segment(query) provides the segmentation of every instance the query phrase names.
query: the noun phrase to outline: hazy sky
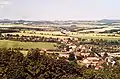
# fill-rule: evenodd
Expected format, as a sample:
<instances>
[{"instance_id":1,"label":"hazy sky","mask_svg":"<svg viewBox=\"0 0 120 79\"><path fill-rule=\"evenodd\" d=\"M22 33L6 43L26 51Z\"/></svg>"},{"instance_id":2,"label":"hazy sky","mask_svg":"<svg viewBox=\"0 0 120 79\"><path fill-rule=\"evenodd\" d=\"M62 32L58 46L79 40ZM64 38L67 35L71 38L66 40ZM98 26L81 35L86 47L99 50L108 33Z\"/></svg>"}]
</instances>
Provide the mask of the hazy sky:
<instances>
[{"instance_id":1,"label":"hazy sky","mask_svg":"<svg viewBox=\"0 0 120 79\"><path fill-rule=\"evenodd\" d=\"M107 18L112 19L120 19L120 0L0 0L0 5L1 5L0 12L0 18L17 19L21 19L38 20L70 20L74 19L75 20L91 20ZM4 6L2 5L1 4L4 4Z\"/></svg>"}]
</instances>

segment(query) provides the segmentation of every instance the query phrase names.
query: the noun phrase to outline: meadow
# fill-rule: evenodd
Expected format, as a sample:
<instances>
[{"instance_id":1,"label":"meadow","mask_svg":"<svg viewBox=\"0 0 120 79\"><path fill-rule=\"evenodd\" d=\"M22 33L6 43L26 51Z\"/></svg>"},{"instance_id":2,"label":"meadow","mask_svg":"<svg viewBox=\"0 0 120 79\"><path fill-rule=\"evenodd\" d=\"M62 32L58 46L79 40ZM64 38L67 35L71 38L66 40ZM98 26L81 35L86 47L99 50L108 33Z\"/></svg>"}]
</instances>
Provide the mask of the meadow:
<instances>
[{"instance_id":1,"label":"meadow","mask_svg":"<svg viewBox=\"0 0 120 79\"><path fill-rule=\"evenodd\" d=\"M26 49L37 48L41 48L52 49L56 48L54 46L56 43L40 42L22 42L16 41L4 40L0 40L0 48L20 48L18 47Z\"/></svg>"}]
</instances>

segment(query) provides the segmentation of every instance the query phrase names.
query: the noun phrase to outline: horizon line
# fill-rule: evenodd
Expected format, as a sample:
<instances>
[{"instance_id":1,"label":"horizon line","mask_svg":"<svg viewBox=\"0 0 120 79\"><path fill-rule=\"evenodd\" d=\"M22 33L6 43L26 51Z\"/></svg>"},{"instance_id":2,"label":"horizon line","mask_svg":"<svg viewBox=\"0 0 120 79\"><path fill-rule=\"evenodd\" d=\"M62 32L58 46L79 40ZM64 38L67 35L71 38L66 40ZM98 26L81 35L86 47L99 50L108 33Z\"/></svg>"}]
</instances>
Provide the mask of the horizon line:
<instances>
[{"instance_id":1,"label":"horizon line","mask_svg":"<svg viewBox=\"0 0 120 79\"><path fill-rule=\"evenodd\" d=\"M58 20L43 20L45 19L38 20L26 19L12 19L0 18L0 20L21 20L34 21L93 21L106 20L120 20L120 19L106 19L108 18L102 19L73 19L63 20L59 19L61 20L56 19Z\"/></svg>"}]
</instances>

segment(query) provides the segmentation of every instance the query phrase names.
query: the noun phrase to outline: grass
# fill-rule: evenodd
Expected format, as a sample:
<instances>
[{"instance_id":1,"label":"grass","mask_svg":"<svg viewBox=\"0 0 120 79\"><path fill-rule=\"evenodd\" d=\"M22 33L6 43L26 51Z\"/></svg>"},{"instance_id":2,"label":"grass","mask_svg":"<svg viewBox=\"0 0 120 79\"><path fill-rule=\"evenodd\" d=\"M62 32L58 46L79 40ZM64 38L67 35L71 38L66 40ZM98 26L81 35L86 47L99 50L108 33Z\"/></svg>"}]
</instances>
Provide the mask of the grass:
<instances>
[{"instance_id":1,"label":"grass","mask_svg":"<svg viewBox=\"0 0 120 79\"><path fill-rule=\"evenodd\" d=\"M57 43L53 43L41 42L22 42L16 41L4 40L0 40L0 48L20 48L18 47L27 49L36 48L40 48L53 49L55 48L54 45L55 44Z\"/></svg>"},{"instance_id":2,"label":"grass","mask_svg":"<svg viewBox=\"0 0 120 79\"><path fill-rule=\"evenodd\" d=\"M19 52L21 52L25 57L28 53L28 51L23 51L25 50Z\"/></svg>"}]
</instances>

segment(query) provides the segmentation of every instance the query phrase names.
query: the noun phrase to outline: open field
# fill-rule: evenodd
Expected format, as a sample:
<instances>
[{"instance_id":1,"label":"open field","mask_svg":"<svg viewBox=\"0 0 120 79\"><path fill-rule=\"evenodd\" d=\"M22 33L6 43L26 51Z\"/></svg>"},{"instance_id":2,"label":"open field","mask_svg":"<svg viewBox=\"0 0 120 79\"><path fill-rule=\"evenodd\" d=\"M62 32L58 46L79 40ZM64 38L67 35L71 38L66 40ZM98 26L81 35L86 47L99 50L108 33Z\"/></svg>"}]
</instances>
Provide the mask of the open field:
<instances>
[{"instance_id":1,"label":"open field","mask_svg":"<svg viewBox=\"0 0 120 79\"><path fill-rule=\"evenodd\" d=\"M14 41L4 40L0 40L0 48L20 48L18 47L27 49L34 48L40 48L53 49L55 48L54 45L55 44L57 43L53 43L41 42L36 42L38 43L32 42L24 42Z\"/></svg>"},{"instance_id":2,"label":"open field","mask_svg":"<svg viewBox=\"0 0 120 79\"><path fill-rule=\"evenodd\" d=\"M0 27L10 27L19 26L23 26L23 24L0 24Z\"/></svg>"},{"instance_id":3,"label":"open field","mask_svg":"<svg viewBox=\"0 0 120 79\"><path fill-rule=\"evenodd\" d=\"M112 40L120 40L120 35L111 36L107 36L112 34L100 34L90 33L89 34L85 34L73 35L70 36L74 37L78 37L88 39L99 39Z\"/></svg>"},{"instance_id":4,"label":"open field","mask_svg":"<svg viewBox=\"0 0 120 79\"><path fill-rule=\"evenodd\" d=\"M91 39L100 39L113 40L120 40L120 34L116 34L102 33L103 34L97 33L99 34L94 33L90 33L88 34L84 33L70 32L65 32L69 35L67 36L66 36L60 32L58 31L52 32L38 31L33 31L36 33L33 33L28 31L25 33L22 32L20 33L15 32L17 33L8 33L11 34L16 35L17 34L21 36L23 35L26 36L42 36L47 37L58 38L66 38L77 37L82 38L89 39L93 38ZM60 35L61 36L56 36L56 35ZM42 35L41 34L42 32ZM113 36L114 35L116 36Z\"/></svg>"}]
</instances>

